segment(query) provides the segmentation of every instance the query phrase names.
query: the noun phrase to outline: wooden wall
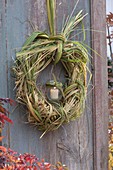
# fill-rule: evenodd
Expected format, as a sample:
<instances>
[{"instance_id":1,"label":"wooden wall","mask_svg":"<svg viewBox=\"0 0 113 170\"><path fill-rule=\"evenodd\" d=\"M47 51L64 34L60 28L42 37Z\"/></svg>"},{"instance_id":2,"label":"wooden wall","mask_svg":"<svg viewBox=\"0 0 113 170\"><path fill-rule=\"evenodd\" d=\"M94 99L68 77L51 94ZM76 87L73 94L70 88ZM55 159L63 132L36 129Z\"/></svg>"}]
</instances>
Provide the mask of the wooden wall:
<instances>
[{"instance_id":1,"label":"wooden wall","mask_svg":"<svg viewBox=\"0 0 113 170\"><path fill-rule=\"evenodd\" d=\"M97 51L100 55L99 57L97 54L93 54L93 84L94 88L93 93L93 122L94 140L93 138L94 144L94 168L100 170L104 169L107 170L108 150L108 146L107 148L108 142L108 134L107 136L108 128L108 87L107 80L108 82L107 69L107 63L106 36L106 4L104 0L99 0L101 1L95 0L96 1L91 0L91 25L93 30L97 30L92 32L92 48Z\"/></svg>"},{"instance_id":2,"label":"wooden wall","mask_svg":"<svg viewBox=\"0 0 113 170\"><path fill-rule=\"evenodd\" d=\"M10 116L13 121L14 121L14 125L8 125L4 132L7 134L6 138L3 142L3 145L11 147L11 148L23 153L28 152L35 154L41 158L45 158L45 160L54 163L58 161L62 162L68 166L70 170L107 170L107 166L106 162L104 158L107 158L107 116L107 106L106 99L107 95L106 90L106 66L105 51L106 47L104 39L105 34L97 34L93 32L92 35L90 29L92 24L94 29L104 30L102 31L105 33L105 21L103 16L105 8L104 0L102 0L90 3L90 0L80 0L78 5L77 10L82 9L90 14L85 20L85 24L87 36L87 43L90 45L93 40L96 36L97 40L93 44L93 46L98 52L102 54L102 57L96 57L94 61L95 70L93 70L94 76L94 86L96 86L94 92L92 89L92 85L89 86L89 89L86 106L86 110L83 116L79 119L67 125L63 125L60 129L54 132L50 132L41 139L39 139L41 132L37 130L37 128L32 126L28 124L26 117L26 111L23 106L19 106L15 108ZM36 26L41 30L46 30L48 26L47 22L46 7L46 0L0 0L0 64L1 62L0 71L0 97L9 97L15 99L14 83L14 79L13 75L11 71L11 66L13 65L15 56L15 51L20 48L23 44L27 36L32 30L31 23ZM57 0L57 16L58 14L57 25L59 31L62 21L63 16L70 14L77 0ZM96 24L99 25L99 27L96 27ZM93 38L91 41L91 35ZM101 12L98 10L101 9ZM100 20L97 19L100 17ZM99 159L98 161L96 157Z\"/></svg>"}]
</instances>

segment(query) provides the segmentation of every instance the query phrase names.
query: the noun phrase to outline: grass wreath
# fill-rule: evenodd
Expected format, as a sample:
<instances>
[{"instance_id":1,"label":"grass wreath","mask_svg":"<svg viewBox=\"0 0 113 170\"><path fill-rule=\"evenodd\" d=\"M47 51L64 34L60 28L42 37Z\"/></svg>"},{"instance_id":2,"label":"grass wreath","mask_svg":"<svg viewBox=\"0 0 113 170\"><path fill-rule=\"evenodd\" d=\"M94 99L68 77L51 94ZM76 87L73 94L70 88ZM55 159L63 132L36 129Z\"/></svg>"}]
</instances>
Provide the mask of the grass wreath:
<instances>
[{"instance_id":1,"label":"grass wreath","mask_svg":"<svg viewBox=\"0 0 113 170\"><path fill-rule=\"evenodd\" d=\"M81 42L72 40L69 39L70 34L74 31L77 25L82 22L83 18L87 15L82 15L82 10L75 16L71 17L75 9L73 11L70 17L66 21L64 25L60 34L56 34L55 29L55 0L47 0L47 4L48 18L50 30L50 35L44 32L38 31L33 32L28 38L20 51L16 55L15 67L13 68L16 75L16 87L17 91L16 96L18 101L26 105L29 113L28 116L28 121L38 126L39 129L44 131L43 135L48 131L57 129L64 123L74 120L80 116L84 109L85 104L85 100L87 89L87 85L86 80L87 70L88 52L86 48L86 45ZM38 77L43 70L52 62L56 65L59 61L61 62L66 71L68 79L64 87L60 86L62 93L63 97L61 101L53 103L49 101L45 95L39 88L36 83Z\"/></svg>"}]
</instances>

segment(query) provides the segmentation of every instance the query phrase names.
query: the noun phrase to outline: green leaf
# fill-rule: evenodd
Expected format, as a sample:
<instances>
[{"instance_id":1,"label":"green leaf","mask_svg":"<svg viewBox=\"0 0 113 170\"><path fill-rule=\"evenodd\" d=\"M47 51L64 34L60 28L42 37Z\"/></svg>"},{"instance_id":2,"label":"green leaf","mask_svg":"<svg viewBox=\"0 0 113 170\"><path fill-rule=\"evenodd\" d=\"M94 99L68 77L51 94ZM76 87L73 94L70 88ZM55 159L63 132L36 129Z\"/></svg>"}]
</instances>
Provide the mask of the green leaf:
<instances>
[{"instance_id":1,"label":"green leaf","mask_svg":"<svg viewBox=\"0 0 113 170\"><path fill-rule=\"evenodd\" d=\"M39 32L34 32L31 34L32 35L28 37L24 44L22 49L23 49L34 41L36 37L41 33Z\"/></svg>"},{"instance_id":2,"label":"green leaf","mask_svg":"<svg viewBox=\"0 0 113 170\"><path fill-rule=\"evenodd\" d=\"M39 112L37 110L33 109L35 113L40 120L42 120L42 119Z\"/></svg>"},{"instance_id":3,"label":"green leaf","mask_svg":"<svg viewBox=\"0 0 113 170\"><path fill-rule=\"evenodd\" d=\"M50 29L50 33L51 35L55 35L55 24L56 26L55 21L55 12L56 0L47 0L47 6L48 20Z\"/></svg>"},{"instance_id":4,"label":"green leaf","mask_svg":"<svg viewBox=\"0 0 113 170\"><path fill-rule=\"evenodd\" d=\"M26 47L32 43L37 37L42 38L48 38L48 35L42 32L36 31L38 32L34 32L31 34L32 35L28 37L24 44L22 48L22 50L26 48L24 47Z\"/></svg>"},{"instance_id":5,"label":"green leaf","mask_svg":"<svg viewBox=\"0 0 113 170\"><path fill-rule=\"evenodd\" d=\"M62 53L63 45L62 41L59 41L58 43L58 47L57 52L55 58L55 64L57 64L61 58L62 57Z\"/></svg>"}]
</instances>

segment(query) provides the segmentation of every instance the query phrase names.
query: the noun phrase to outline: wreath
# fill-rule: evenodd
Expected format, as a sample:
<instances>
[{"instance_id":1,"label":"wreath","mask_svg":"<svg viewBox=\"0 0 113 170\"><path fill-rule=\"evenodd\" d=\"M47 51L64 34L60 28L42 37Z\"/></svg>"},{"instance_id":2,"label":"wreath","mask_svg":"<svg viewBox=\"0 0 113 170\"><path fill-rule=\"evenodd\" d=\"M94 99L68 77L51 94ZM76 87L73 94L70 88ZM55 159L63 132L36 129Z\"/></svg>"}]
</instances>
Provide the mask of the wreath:
<instances>
[{"instance_id":1,"label":"wreath","mask_svg":"<svg viewBox=\"0 0 113 170\"><path fill-rule=\"evenodd\" d=\"M42 136L49 131L58 129L63 123L66 123L76 119L82 114L85 107L85 101L87 89L87 84L86 82L88 54L87 47L83 42L71 40L69 35L74 32L75 28L80 24L86 15L82 14L82 10L74 16L71 15L67 18L65 23L60 34L57 34L55 30L55 0L47 0L47 10L49 26L50 30L50 35L44 32L38 31L33 32L28 38L19 52L17 52L16 57L15 65L13 69L15 73L16 77L16 82L15 80L16 88L16 95L17 101L26 105L28 112L28 121L33 124L37 125L39 130L43 130L44 132ZM50 89L54 87L60 92L60 96L58 100L55 100L58 96L52 100L44 92L39 88L37 84L37 80L40 74L46 67L52 63L55 65L60 62L61 62L66 72L66 83L62 84L63 83L57 81L55 74L53 80L51 80L46 84Z\"/></svg>"}]
</instances>

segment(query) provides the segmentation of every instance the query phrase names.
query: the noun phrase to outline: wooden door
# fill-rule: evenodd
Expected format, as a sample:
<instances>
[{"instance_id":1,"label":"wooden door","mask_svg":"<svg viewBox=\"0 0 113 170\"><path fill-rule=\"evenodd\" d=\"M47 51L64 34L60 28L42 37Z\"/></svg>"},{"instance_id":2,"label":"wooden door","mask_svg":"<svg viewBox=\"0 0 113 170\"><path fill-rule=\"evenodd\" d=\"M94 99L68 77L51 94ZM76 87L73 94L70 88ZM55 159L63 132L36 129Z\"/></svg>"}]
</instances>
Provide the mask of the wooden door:
<instances>
[{"instance_id":1,"label":"wooden door","mask_svg":"<svg viewBox=\"0 0 113 170\"><path fill-rule=\"evenodd\" d=\"M28 152L36 155L40 158L44 158L45 160L50 162L54 164L55 162L59 161L67 165L70 170L107 170L107 161L103 162L104 158L104 153L107 159L106 147L107 138L103 139L105 144L99 144L99 139L102 137L107 136L107 116L102 114L102 122L100 117L100 123L98 120L99 113L105 113L107 109L106 99L107 95L106 91L107 87L104 82L102 86L103 78L106 82L106 70L104 74L103 71L104 65L106 68L106 59L104 58L102 65L101 58L99 58L99 68L98 66L99 75L97 75L97 68L96 64L98 61L94 61L95 69L93 71L94 75L94 80L93 85L95 85L98 78L101 86L102 84L101 94L97 86L94 91L91 84L89 87L87 97L86 110L81 118L69 124L61 126L57 131L50 132L40 139L41 132L37 128L32 126L28 124L27 120L26 111L24 107L20 105L14 109L10 116L13 121L14 121L14 125L8 125L4 132L7 134L6 138L2 144L8 146L17 151L21 153ZM0 0L0 64L1 62L0 71L1 78L0 89L0 97L9 97L15 100L14 82L14 78L12 73L11 68L14 63L15 57L15 51L21 47L29 33L32 32L32 25L43 31L47 29L48 25L47 21L46 8L46 0ZM77 11L83 9L85 13L89 13L85 20L86 33L86 40L89 45L91 45L91 35L95 36L95 32L91 33L90 29L93 24L95 29L96 20L95 16L100 7L104 15L105 10L103 2L105 0L96 1L96 5L92 0L91 4L89 0L80 0L77 7ZM62 21L63 16L70 14L73 9L76 0L57 0L57 28L60 29ZM99 122L105 131L102 130L103 133L99 136L99 132L101 132L101 127L96 134L98 122ZM100 100L101 99L94 97L98 94L103 95L104 100ZM100 45L98 41L98 45L103 46L104 50L106 49L105 42L101 42L101 45ZM100 53L102 52L103 56L105 56L99 47L96 50ZM100 26L104 23L101 17ZM96 43L93 43L94 48L97 47ZM101 163L96 159L97 155ZM99 151L97 151L97 147L99 147ZM89 65L90 69L93 68ZM102 76L100 81L100 76ZM99 99L99 104L97 103ZM93 105L94 101L96 103ZM105 148L102 150L103 146ZM105 32L105 29L102 30ZM99 37L102 38L102 35ZM106 104L106 107L103 105ZM101 71L100 69L101 64Z\"/></svg>"}]
</instances>

